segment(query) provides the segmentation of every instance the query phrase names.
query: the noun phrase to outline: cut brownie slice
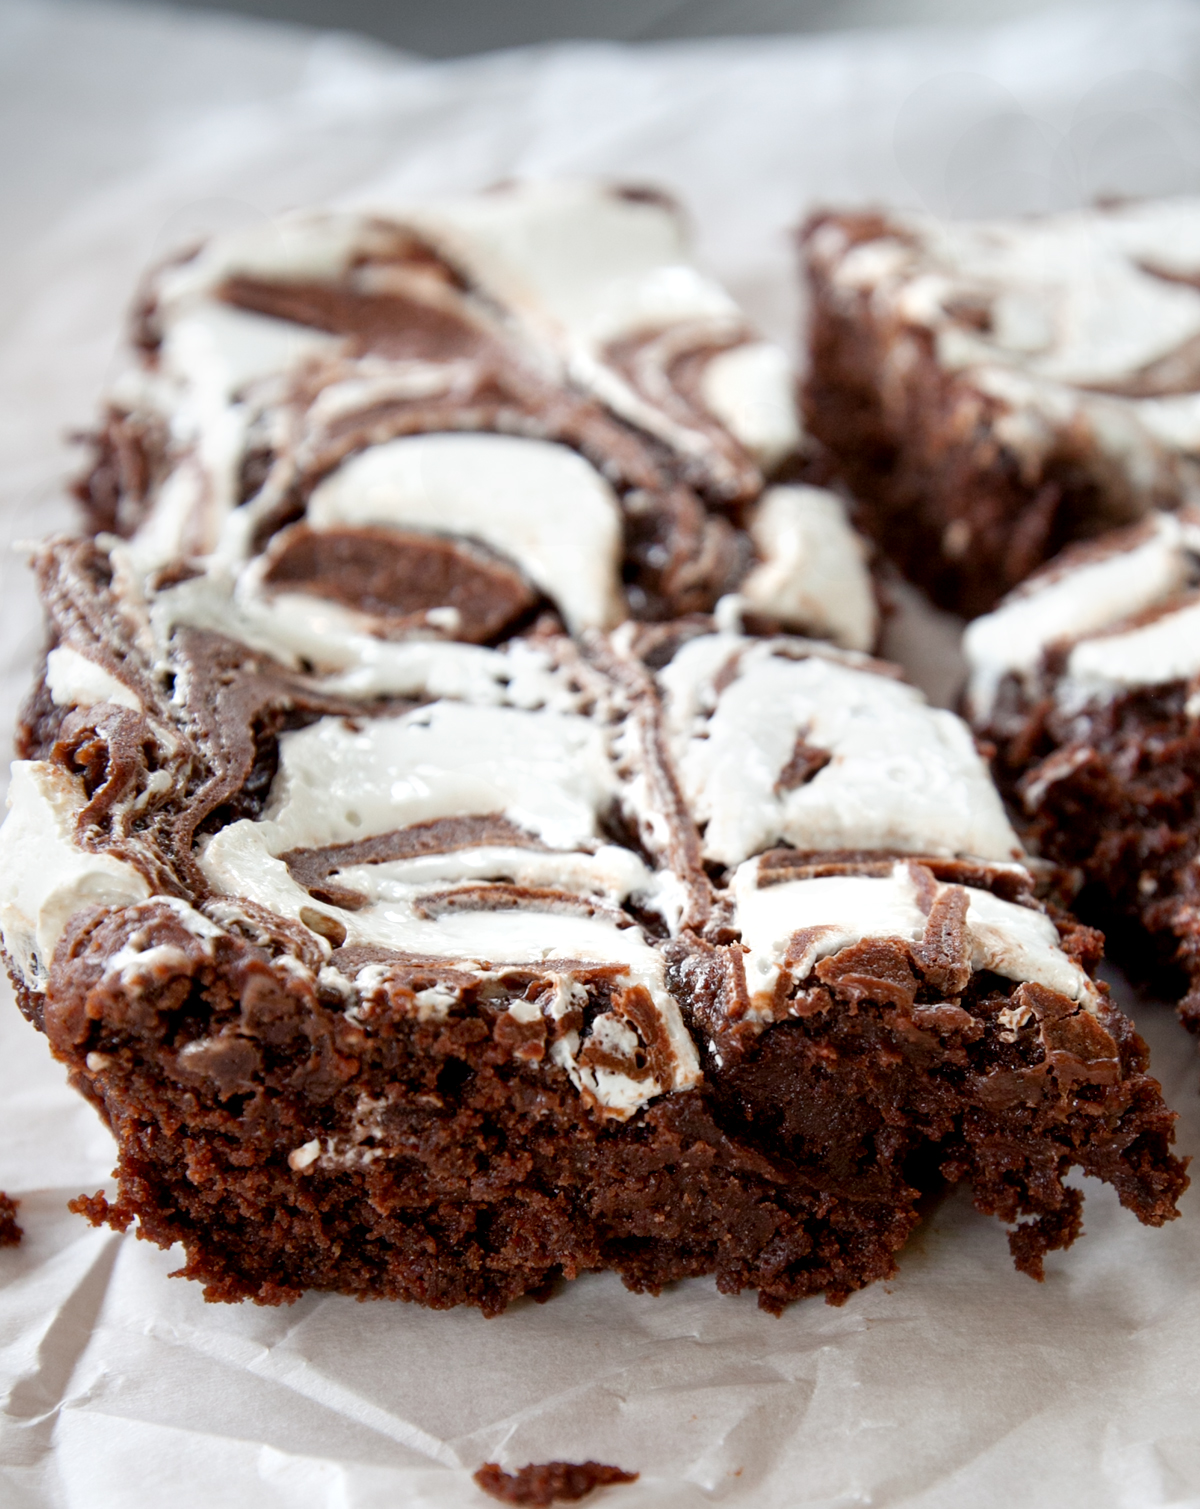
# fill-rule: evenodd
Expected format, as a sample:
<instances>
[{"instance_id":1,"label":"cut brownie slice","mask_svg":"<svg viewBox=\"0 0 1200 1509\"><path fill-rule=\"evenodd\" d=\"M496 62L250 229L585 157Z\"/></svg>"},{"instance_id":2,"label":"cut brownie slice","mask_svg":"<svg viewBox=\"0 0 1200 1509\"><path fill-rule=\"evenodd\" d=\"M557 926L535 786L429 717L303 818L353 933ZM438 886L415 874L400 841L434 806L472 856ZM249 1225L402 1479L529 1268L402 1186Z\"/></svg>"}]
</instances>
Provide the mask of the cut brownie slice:
<instances>
[{"instance_id":1,"label":"cut brownie slice","mask_svg":"<svg viewBox=\"0 0 1200 1509\"><path fill-rule=\"evenodd\" d=\"M1071 541L1136 521L1154 506L1175 506L1195 486L1200 448L1200 200L1126 204L1021 221L956 223L914 213L830 213L814 216L802 235L812 306L807 422L862 505L862 522L906 573L945 607L973 617Z\"/></svg>"},{"instance_id":2,"label":"cut brownie slice","mask_svg":"<svg viewBox=\"0 0 1200 1509\"><path fill-rule=\"evenodd\" d=\"M183 582L170 610L177 622L218 629L240 614L242 639L326 670L354 664L388 691L385 650L364 670L363 635L493 642L552 606L570 631L711 610L722 595L763 621L871 648L876 610L860 547L830 493L795 485L803 471L793 377L783 351L757 337L728 295L692 263L679 211L659 196L583 183L516 187L396 214L301 215L221 238L157 270L146 282L134 325L140 363L116 384L81 495L93 528L127 537L130 567L142 578L204 560L203 580Z\"/></svg>"},{"instance_id":3,"label":"cut brownie slice","mask_svg":"<svg viewBox=\"0 0 1200 1509\"><path fill-rule=\"evenodd\" d=\"M1029 844L1066 870L1078 911L1104 925L1117 956L1131 972L1177 995L1186 989L1182 1010L1190 1026L1200 1025L1200 917L1196 877L1200 846L1200 596L1200 515L1188 507L1067 551L988 615L970 626L964 642L971 668L969 711L976 728L995 745L998 777L1024 822Z\"/></svg>"},{"instance_id":4,"label":"cut brownie slice","mask_svg":"<svg viewBox=\"0 0 1200 1509\"><path fill-rule=\"evenodd\" d=\"M966 1178L978 1208L1010 1222L1029 1216L1009 1237L1017 1266L1040 1277L1044 1252L1069 1243L1079 1231L1080 1194L1062 1183L1072 1163L1113 1183L1123 1203L1153 1225L1171 1216L1183 1169L1169 1154L1170 1124L1139 1038L1091 977L1102 950L1101 936L1041 907L1011 829L964 725L873 665L794 641L750 641L712 635L684 645L660 674L682 788L704 828L701 849L736 944L678 964L711 1095L729 1125L783 1153L818 1187L845 1178L865 1194L887 1175L921 1189ZM704 936L723 939L722 920L713 920Z\"/></svg>"},{"instance_id":5,"label":"cut brownie slice","mask_svg":"<svg viewBox=\"0 0 1200 1509\"><path fill-rule=\"evenodd\" d=\"M1071 1164L1108 1179L1143 1221L1167 1220L1185 1179L1143 1045L1090 979L1096 936L1051 922L1034 899L1018 845L965 727L866 657L797 639L754 640L685 623L569 638L542 632L493 648L414 641L409 701L348 698L345 677L302 674L225 635L174 626L144 581L133 592L118 542L63 542L43 552L42 581L56 642L43 694L51 710L30 722L0 843L0 925L22 1005L115 1132L119 1194L80 1203L92 1217L186 1249L186 1268L216 1298L282 1302L311 1287L495 1310L560 1276L608 1266L638 1289L709 1272L726 1292L753 1287L768 1310L821 1289L833 1300L892 1272L925 1190L966 1177L980 1206L1015 1222L1014 1253L1028 1271L1079 1231L1079 1195L1061 1182Z\"/></svg>"}]
</instances>

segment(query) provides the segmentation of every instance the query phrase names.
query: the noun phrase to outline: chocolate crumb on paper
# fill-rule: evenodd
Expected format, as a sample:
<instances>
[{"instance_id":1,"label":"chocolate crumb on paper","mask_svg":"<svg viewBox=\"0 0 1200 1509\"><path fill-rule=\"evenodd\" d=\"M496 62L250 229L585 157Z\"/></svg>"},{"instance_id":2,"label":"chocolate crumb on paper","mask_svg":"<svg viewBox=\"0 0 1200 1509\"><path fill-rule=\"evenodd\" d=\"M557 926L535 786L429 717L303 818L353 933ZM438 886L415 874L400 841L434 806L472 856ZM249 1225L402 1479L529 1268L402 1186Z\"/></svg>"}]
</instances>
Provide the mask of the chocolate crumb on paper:
<instances>
[{"instance_id":1,"label":"chocolate crumb on paper","mask_svg":"<svg viewBox=\"0 0 1200 1509\"><path fill-rule=\"evenodd\" d=\"M513 1474L505 1472L497 1463L485 1463L474 1473L474 1480L483 1491L502 1502L516 1505L547 1506L560 1502L577 1502L599 1487L636 1481L639 1475L614 1466L590 1461L581 1464L561 1461L530 1463Z\"/></svg>"},{"instance_id":2,"label":"chocolate crumb on paper","mask_svg":"<svg viewBox=\"0 0 1200 1509\"><path fill-rule=\"evenodd\" d=\"M16 1220L18 1202L0 1191L0 1247L18 1245L24 1232Z\"/></svg>"}]
</instances>

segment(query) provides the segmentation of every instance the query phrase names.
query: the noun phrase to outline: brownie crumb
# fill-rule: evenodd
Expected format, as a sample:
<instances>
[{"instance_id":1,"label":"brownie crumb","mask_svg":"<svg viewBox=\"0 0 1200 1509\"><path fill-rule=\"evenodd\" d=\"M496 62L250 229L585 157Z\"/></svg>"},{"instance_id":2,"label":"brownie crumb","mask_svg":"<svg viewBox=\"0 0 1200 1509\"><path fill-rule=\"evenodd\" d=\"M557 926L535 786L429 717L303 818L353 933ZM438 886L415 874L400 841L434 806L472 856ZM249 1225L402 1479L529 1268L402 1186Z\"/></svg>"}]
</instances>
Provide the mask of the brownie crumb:
<instances>
[{"instance_id":1,"label":"brownie crumb","mask_svg":"<svg viewBox=\"0 0 1200 1509\"><path fill-rule=\"evenodd\" d=\"M502 1502L519 1505L546 1506L559 1502L576 1502L598 1487L635 1481L639 1475L614 1466L589 1461L581 1464L559 1461L546 1463L530 1463L514 1474L507 1473L495 1463L485 1463L473 1476L481 1490Z\"/></svg>"},{"instance_id":2,"label":"brownie crumb","mask_svg":"<svg viewBox=\"0 0 1200 1509\"><path fill-rule=\"evenodd\" d=\"M23 1233L16 1219L18 1202L0 1191L0 1247L17 1245L21 1240Z\"/></svg>"}]
</instances>

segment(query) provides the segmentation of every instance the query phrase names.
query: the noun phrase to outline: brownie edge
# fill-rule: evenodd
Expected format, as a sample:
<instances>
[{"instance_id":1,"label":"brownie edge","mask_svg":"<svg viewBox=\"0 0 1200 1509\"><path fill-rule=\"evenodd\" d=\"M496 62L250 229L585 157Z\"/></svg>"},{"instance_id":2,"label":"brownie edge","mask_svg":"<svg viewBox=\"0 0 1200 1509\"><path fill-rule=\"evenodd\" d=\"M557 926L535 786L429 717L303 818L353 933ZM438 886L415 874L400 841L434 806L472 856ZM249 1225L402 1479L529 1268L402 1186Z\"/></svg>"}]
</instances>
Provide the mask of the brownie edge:
<instances>
[{"instance_id":1,"label":"brownie edge","mask_svg":"<svg viewBox=\"0 0 1200 1509\"><path fill-rule=\"evenodd\" d=\"M723 1130L704 1094L664 1095L624 1122L591 1113L565 1071L537 1051L561 1023L513 1010L546 985L536 970L510 971L504 985L416 965L393 965L358 1011L327 995L312 973L231 931L215 939L211 956L161 902L121 911L93 910L75 918L58 949L47 995L23 998L78 1087L98 1108L120 1144L117 1200L99 1194L75 1204L89 1218L187 1251L183 1274L203 1281L208 1299L288 1303L307 1288L415 1300L438 1309L466 1302L494 1315L514 1298L591 1268L615 1268L630 1288L654 1292L677 1278L709 1273L726 1293L755 1286L766 1309L823 1289L834 1300L895 1270L894 1255L915 1223L915 1191L896 1180L871 1192L814 1187L783 1160ZM134 935L153 969L123 983L106 965ZM460 998L445 1010L421 1006L434 981Z\"/></svg>"}]
</instances>

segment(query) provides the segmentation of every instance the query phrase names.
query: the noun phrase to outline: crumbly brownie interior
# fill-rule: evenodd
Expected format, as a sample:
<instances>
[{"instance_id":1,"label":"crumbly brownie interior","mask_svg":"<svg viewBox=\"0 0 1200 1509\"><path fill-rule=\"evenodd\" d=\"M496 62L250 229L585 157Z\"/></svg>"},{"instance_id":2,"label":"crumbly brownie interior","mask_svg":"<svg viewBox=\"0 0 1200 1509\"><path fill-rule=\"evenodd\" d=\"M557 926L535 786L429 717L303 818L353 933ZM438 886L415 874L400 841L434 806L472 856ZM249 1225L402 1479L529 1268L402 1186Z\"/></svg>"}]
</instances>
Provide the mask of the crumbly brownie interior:
<instances>
[{"instance_id":1,"label":"crumbly brownie interior","mask_svg":"<svg viewBox=\"0 0 1200 1509\"><path fill-rule=\"evenodd\" d=\"M1194 719L1185 712L1190 687L1177 681L1131 692L1068 719L1049 707L1031 716L1022 740L1006 743L997 756L997 778L1027 816L1028 841L1038 852L1070 871L1074 882L1073 910L1104 929L1112 954L1130 974L1176 997L1200 971L1200 943L1192 916L1195 903L1194 869L1200 853L1200 805L1195 774L1200 765L1200 743ZM1186 1012L1194 1019L1197 1004L1189 998Z\"/></svg>"},{"instance_id":2,"label":"crumbly brownie interior","mask_svg":"<svg viewBox=\"0 0 1200 1509\"><path fill-rule=\"evenodd\" d=\"M1017 1268L1041 1279L1045 1252L1070 1245L1081 1229L1082 1195L1062 1181L1071 1165L1111 1182L1128 1208L1153 1225L1166 1218L1180 1187L1170 1160L1171 1115L1162 1113L1157 1084L1146 1076L1147 1052L1126 1018L1106 1007L1092 1017L1033 985L1019 987L985 972L972 978L961 995L948 997L945 981L913 960L913 950L892 943L863 943L840 954L806 987L796 1018L724 1051L714 1086L726 1123L768 1138L815 1181L844 1180L866 1198L889 1171L925 1193L966 1180L977 1209L1014 1226L1008 1240ZM1098 958L1099 936L1081 940L1076 928L1066 941ZM870 1153L891 1142L898 1150L894 1162Z\"/></svg>"}]
</instances>

